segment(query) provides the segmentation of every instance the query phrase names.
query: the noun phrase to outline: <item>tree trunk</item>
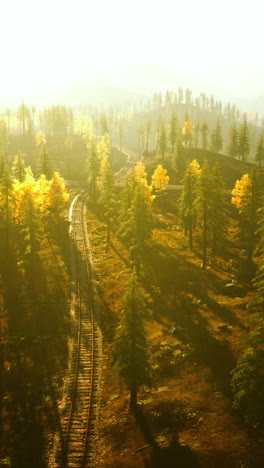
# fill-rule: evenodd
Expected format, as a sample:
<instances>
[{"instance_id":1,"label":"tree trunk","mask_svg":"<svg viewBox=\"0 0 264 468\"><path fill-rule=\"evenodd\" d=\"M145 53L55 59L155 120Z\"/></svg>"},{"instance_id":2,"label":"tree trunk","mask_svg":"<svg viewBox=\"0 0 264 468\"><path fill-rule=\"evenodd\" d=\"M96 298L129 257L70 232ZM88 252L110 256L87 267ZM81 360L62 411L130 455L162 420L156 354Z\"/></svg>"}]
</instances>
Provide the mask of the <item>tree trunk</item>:
<instances>
[{"instance_id":1,"label":"tree trunk","mask_svg":"<svg viewBox=\"0 0 264 468\"><path fill-rule=\"evenodd\" d=\"M132 409L136 409L137 405L137 390L136 386L133 386L130 391L130 405Z\"/></svg>"}]
</instances>

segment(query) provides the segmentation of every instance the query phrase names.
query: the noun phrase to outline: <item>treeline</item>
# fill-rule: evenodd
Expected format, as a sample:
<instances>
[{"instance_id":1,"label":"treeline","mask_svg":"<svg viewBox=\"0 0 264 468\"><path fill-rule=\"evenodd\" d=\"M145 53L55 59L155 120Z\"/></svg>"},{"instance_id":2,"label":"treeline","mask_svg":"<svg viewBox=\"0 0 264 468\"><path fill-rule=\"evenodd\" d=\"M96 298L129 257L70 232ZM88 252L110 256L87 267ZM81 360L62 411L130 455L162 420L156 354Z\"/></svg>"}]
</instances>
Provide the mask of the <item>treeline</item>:
<instances>
[{"instance_id":1,"label":"treeline","mask_svg":"<svg viewBox=\"0 0 264 468\"><path fill-rule=\"evenodd\" d=\"M40 133L36 134L36 140L39 162L35 177L30 166L26 167L22 154L17 154L13 160L12 165L8 164L6 155L7 137L7 132L2 132L0 139L0 204L1 208L0 219L0 253L2 278L5 284L4 291L10 290L17 277L24 276L24 281L20 279L18 288L23 290L24 298L23 303L31 304L32 310L36 310L36 306L44 290L43 285L46 280L42 273L42 252L50 238L56 239L64 228L64 210L69 197L63 180L58 172L53 172L50 167L49 158L46 147L46 139L44 134ZM13 270L13 276L9 276L11 265ZM17 316L18 324L21 319Z\"/></svg>"}]
</instances>

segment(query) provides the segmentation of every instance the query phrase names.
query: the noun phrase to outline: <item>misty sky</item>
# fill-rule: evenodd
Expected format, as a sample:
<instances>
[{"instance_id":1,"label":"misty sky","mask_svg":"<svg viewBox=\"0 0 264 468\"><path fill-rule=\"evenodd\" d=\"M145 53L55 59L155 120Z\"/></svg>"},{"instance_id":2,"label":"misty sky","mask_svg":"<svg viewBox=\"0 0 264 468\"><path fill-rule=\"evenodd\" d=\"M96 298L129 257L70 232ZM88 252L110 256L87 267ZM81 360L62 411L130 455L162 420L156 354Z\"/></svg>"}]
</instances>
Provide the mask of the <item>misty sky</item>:
<instances>
[{"instance_id":1,"label":"misty sky","mask_svg":"<svg viewBox=\"0 0 264 468\"><path fill-rule=\"evenodd\" d=\"M212 0L186 0L182 2L166 0L156 2L152 0L98 0L94 1L88 0L9 0L1 4L1 26L0 30L1 48L0 100L2 95L23 96L77 84L85 84L87 80L94 81L98 75L109 75L118 64L158 64L170 69L183 76L190 75L215 83L234 94L246 97L264 94L263 9L261 1L223 0L216 2Z\"/></svg>"}]
</instances>

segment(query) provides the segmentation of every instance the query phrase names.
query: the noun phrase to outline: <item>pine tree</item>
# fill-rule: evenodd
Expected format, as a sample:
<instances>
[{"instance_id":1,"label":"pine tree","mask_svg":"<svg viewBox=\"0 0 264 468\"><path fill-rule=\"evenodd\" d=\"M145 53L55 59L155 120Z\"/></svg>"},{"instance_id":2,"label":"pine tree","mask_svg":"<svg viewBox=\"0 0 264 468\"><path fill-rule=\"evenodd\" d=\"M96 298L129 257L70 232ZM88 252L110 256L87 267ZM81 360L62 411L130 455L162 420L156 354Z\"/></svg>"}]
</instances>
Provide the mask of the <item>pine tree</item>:
<instances>
[{"instance_id":1,"label":"pine tree","mask_svg":"<svg viewBox=\"0 0 264 468\"><path fill-rule=\"evenodd\" d=\"M202 246L203 250L202 261L202 266L205 270L207 262L208 234L208 232L210 227L212 211L212 200L213 184L212 175L207 161L205 161L201 170L197 185L197 193L196 204L198 215L202 228Z\"/></svg>"},{"instance_id":2,"label":"pine tree","mask_svg":"<svg viewBox=\"0 0 264 468\"><path fill-rule=\"evenodd\" d=\"M213 242L212 246L213 250L222 245L227 233L228 222L227 209L227 203L225 191L224 180L221 171L219 162L218 160L212 170L212 197L211 201L212 207L211 220L212 242Z\"/></svg>"},{"instance_id":3,"label":"pine tree","mask_svg":"<svg viewBox=\"0 0 264 468\"><path fill-rule=\"evenodd\" d=\"M52 174L49 156L47 151L46 144L46 137L44 133L40 132L38 132L35 137L35 142L38 149L39 147L40 155L40 174L44 174L48 179L50 179Z\"/></svg>"},{"instance_id":4,"label":"pine tree","mask_svg":"<svg viewBox=\"0 0 264 468\"><path fill-rule=\"evenodd\" d=\"M219 153L223 147L223 143L222 132L220 123L219 118L217 121L215 130L212 132L211 139L211 147L212 151Z\"/></svg>"},{"instance_id":5,"label":"pine tree","mask_svg":"<svg viewBox=\"0 0 264 468\"><path fill-rule=\"evenodd\" d=\"M238 155L238 133L237 129L236 124L233 124L230 129L229 132L228 152L229 155L234 158Z\"/></svg>"},{"instance_id":6,"label":"pine tree","mask_svg":"<svg viewBox=\"0 0 264 468\"><path fill-rule=\"evenodd\" d=\"M174 152L176 144L177 144L177 140L179 128L179 123L177 118L174 112L173 112L171 116L169 127L169 138L170 148L172 152Z\"/></svg>"},{"instance_id":7,"label":"pine tree","mask_svg":"<svg viewBox=\"0 0 264 468\"><path fill-rule=\"evenodd\" d=\"M183 140L183 141L186 147L187 146L191 147L194 134L194 130L195 128L191 119L186 114L186 116L182 130Z\"/></svg>"},{"instance_id":8,"label":"pine tree","mask_svg":"<svg viewBox=\"0 0 264 468\"><path fill-rule=\"evenodd\" d=\"M249 132L248 127L247 120L248 119L244 118L244 121L240 128L239 133L239 138L238 151L241 158L243 162L245 162L250 151L249 136Z\"/></svg>"},{"instance_id":9,"label":"pine tree","mask_svg":"<svg viewBox=\"0 0 264 468\"><path fill-rule=\"evenodd\" d=\"M146 138L146 142L145 151L147 154L148 150L150 136L152 125L151 120L149 120L146 123L145 132Z\"/></svg>"},{"instance_id":10,"label":"pine tree","mask_svg":"<svg viewBox=\"0 0 264 468\"><path fill-rule=\"evenodd\" d=\"M136 271L139 273L142 256L145 246L146 241L151 238L152 232L152 212L151 207L153 199L151 192L151 187L148 186L146 178L146 171L142 163L137 163L123 190L122 199L122 203L120 211L120 226L117 233L121 238L129 244L132 266L136 267Z\"/></svg>"},{"instance_id":11,"label":"pine tree","mask_svg":"<svg viewBox=\"0 0 264 468\"><path fill-rule=\"evenodd\" d=\"M14 202L13 182L10 176L9 171L7 164L5 164L4 167L0 185L1 201L1 215L3 215L5 232L5 241L6 249L8 249L9 245L10 236L11 218L12 206Z\"/></svg>"},{"instance_id":12,"label":"pine tree","mask_svg":"<svg viewBox=\"0 0 264 468\"><path fill-rule=\"evenodd\" d=\"M26 173L25 168L24 160L21 155L20 152L19 154L15 156L14 163L13 162L12 172L15 178L21 182L24 181Z\"/></svg>"},{"instance_id":13,"label":"pine tree","mask_svg":"<svg viewBox=\"0 0 264 468\"><path fill-rule=\"evenodd\" d=\"M188 166L185 173L183 181L183 189L180 198L180 207L179 211L182 222L185 227L185 231L189 231L189 246L192 250L193 246L193 229L195 217L195 204L197 184L200 173L201 172L199 163L194 159Z\"/></svg>"},{"instance_id":14,"label":"pine tree","mask_svg":"<svg viewBox=\"0 0 264 468\"><path fill-rule=\"evenodd\" d=\"M198 122L200 121L196 122L196 124L194 128L195 139L195 143L194 144L195 148L198 148L199 140L200 126L200 122Z\"/></svg>"},{"instance_id":15,"label":"pine tree","mask_svg":"<svg viewBox=\"0 0 264 468\"><path fill-rule=\"evenodd\" d=\"M133 411L137 405L137 394L142 387L151 385L151 371L149 353L149 344L147 339L146 322L147 313L146 300L146 296L143 289L139 285L136 273L134 272L131 279L128 284L127 291L125 295L123 310L122 309L120 324L116 331L113 346L113 362L119 376L124 382L130 393L130 404Z\"/></svg>"},{"instance_id":16,"label":"pine tree","mask_svg":"<svg viewBox=\"0 0 264 468\"><path fill-rule=\"evenodd\" d=\"M205 120L201 126L202 142L202 149L205 150L207 149L208 145L208 125L206 121Z\"/></svg>"},{"instance_id":17,"label":"pine tree","mask_svg":"<svg viewBox=\"0 0 264 468\"><path fill-rule=\"evenodd\" d=\"M253 252L256 245L257 237L257 229L259 217L259 209L261 205L261 196L257 171L255 166L253 168L250 175L246 174L242 176L240 180L237 180L234 188L232 192L232 198L231 202L235 205L239 212L239 228L238 237L247 245L248 261L249 263L251 261Z\"/></svg>"},{"instance_id":18,"label":"pine tree","mask_svg":"<svg viewBox=\"0 0 264 468\"><path fill-rule=\"evenodd\" d=\"M163 161L164 159L164 157L167 150L167 137L165 124L163 119L162 119L160 124L159 137L158 146L159 154L161 155L162 159Z\"/></svg>"},{"instance_id":19,"label":"pine tree","mask_svg":"<svg viewBox=\"0 0 264 468\"><path fill-rule=\"evenodd\" d=\"M87 151L88 155L87 162L87 167L88 179L89 189L92 201L95 203L96 199L96 181L99 174L100 163L97 150L97 145L96 136L93 134L91 134L88 141L87 146Z\"/></svg>"},{"instance_id":20,"label":"pine tree","mask_svg":"<svg viewBox=\"0 0 264 468\"><path fill-rule=\"evenodd\" d=\"M258 142L257 149L255 157L255 160L259 163L259 167L261 167L262 163L262 162L264 159L264 145L263 136L261 136Z\"/></svg>"},{"instance_id":21,"label":"pine tree","mask_svg":"<svg viewBox=\"0 0 264 468\"><path fill-rule=\"evenodd\" d=\"M69 194L67 192L63 178L60 176L58 172L54 172L49 186L49 190L47 194L48 200L48 208L56 222L60 222L63 218L63 211L66 207L67 202L69 198Z\"/></svg>"},{"instance_id":22,"label":"pine tree","mask_svg":"<svg viewBox=\"0 0 264 468\"><path fill-rule=\"evenodd\" d=\"M34 254L38 253L40 248L40 223L39 214L37 211L31 192L27 197L24 208L21 218L21 231L23 250L23 254L26 255L34 256Z\"/></svg>"},{"instance_id":23,"label":"pine tree","mask_svg":"<svg viewBox=\"0 0 264 468\"><path fill-rule=\"evenodd\" d=\"M99 176L99 184L100 196L97 202L102 206L104 215L106 219L107 229L107 242L110 243L110 225L115 213L116 209L116 200L115 191L114 178L112 168L108 156L105 156L101 163L100 171Z\"/></svg>"}]
</instances>

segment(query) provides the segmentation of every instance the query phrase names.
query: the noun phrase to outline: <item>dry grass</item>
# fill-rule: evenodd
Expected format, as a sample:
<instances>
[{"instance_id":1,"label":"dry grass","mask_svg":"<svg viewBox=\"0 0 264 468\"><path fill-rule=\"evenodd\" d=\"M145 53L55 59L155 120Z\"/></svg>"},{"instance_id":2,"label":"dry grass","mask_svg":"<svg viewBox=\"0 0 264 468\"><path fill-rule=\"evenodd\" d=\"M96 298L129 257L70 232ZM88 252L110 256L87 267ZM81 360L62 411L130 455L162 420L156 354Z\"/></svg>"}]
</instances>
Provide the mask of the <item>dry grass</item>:
<instances>
[{"instance_id":1,"label":"dry grass","mask_svg":"<svg viewBox=\"0 0 264 468\"><path fill-rule=\"evenodd\" d=\"M111 360L111 342L120 311L125 287L129 274L128 263L128 252L116 237L112 235L113 248L107 249L104 242L105 230L103 223L89 210L88 225L97 276L103 321L104 343L104 354L98 468L159 466L165 468L170 466L191 467L261 467L264 457L263 435L245 427L240 417L232 408L232 396L229 384L231 371L243 347L243 339L250 326L250 317L246 306L252 294L249 284L244 284L244 297L228 297L223 292L223 285L233 279L235 274L235 263L239 260L236 249L230 243L230 249L211 257L210 252L207 271L201 269L200 251L189 251L187 240L178 226L177 217L171 213L167 216L156 208L156 224L151 242L145 253L145 271L141 280L153 299L153 311L149 326L153 361L154 385L152 389L142 391L139 396L140 406L144 414L144 423L160 448L158 452L152 449L144 437L140 425L130 411L127 391L120 384L112 371Z\"/></svg>"}]
</instances>

